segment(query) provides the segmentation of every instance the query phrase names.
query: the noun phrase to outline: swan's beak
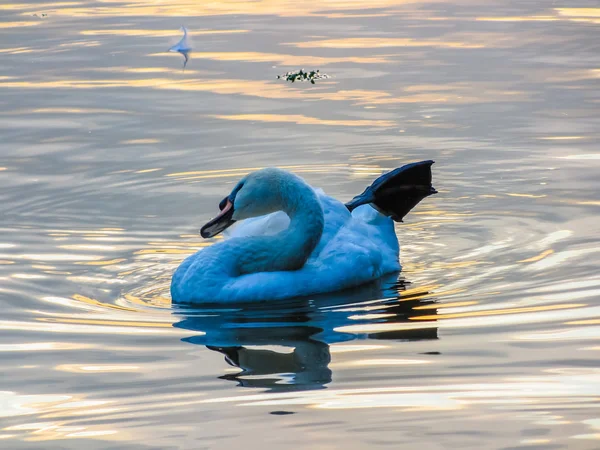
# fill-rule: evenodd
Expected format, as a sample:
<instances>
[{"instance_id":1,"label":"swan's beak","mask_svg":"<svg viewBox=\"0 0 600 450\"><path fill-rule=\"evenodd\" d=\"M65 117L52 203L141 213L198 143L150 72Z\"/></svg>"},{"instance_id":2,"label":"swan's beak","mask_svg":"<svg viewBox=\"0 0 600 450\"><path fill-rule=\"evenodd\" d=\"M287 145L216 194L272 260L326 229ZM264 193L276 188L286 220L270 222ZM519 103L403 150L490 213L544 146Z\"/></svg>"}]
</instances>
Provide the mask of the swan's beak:
<instances>
[{"instance_id":1,"label":"swan's beak","mask_svg":"<svg viewBox=\"0 0 600 450\"><path fill-rule=\"evenodd\" d=\"M220 214L204 225L201 229L200 233L203 238L210 238L216 236L234 223L236 222L232 218L234 211L234 206L230 199L227 197L219 205L221 210Z\"/></svg>"}]
</instances>

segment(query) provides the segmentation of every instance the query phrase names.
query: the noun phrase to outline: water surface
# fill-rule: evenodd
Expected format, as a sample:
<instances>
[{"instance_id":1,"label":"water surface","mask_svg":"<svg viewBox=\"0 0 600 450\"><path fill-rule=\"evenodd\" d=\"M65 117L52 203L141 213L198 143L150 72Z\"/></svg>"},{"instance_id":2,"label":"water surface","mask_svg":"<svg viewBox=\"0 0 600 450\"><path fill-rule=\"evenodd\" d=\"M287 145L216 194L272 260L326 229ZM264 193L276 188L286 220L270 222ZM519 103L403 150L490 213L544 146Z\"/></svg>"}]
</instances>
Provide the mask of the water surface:
<instances>
[{"instance_id":1,"label":"water surface","mask_svg":"<svg viewBox=\"0 0 600 450\"><path fill-rule=\"evenodd\" d=\"M0 393L0 447L14 449L228 449L242 444L245 448L596 449L600 447L600 333L599 150L600 10L594 2L473 2L369 1L293 1L83 1L0 4L0 228L0 359L3 371ZM200 310L171 307L168 290L171 274L185 256L213 242L201 240L197 229L216 213L218 202L244 173L265 166L287 167L341 200L348 201L381 173L405 163L433 158L437 195L426 199L398 228L403 273L358 290L258 307ZM275 76L300 68L319 69L333 77L313 84L284 83ZM195 48L184 72L181 55L165 52L180 37L179 26L188 27Z\"/></svg>"}]
</instances>

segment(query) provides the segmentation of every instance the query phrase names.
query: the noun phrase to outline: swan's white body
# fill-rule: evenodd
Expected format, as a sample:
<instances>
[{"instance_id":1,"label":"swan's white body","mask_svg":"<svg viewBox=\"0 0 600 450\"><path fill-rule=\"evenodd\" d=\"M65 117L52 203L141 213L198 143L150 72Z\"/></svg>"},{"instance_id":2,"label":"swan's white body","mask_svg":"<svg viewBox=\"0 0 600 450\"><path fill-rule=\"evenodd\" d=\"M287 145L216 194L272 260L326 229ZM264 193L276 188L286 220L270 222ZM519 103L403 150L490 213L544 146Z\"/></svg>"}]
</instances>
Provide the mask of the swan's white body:
<instances>
[{"instance_id":1,"label":"swan's white body","mask_svg":"<svg viewBox=\"0 0 600 450\"><path fill-rule=\"evenodd\" d=\"M303 180L293 174L275 169L265 169L267 176L253 186L250 177L233 191L235 211L233 219L250 219L237 224L227 238L188 257L173 275L171 289L172 299L178 303L217 303L266 301L317 294L353 287L376 279L387 273L400 270L398 242L393 221L368 205L359 206L351 213L344 204L307 185ZM279 211L263 215L265 211Z\"/></svg>"}]
</instances>

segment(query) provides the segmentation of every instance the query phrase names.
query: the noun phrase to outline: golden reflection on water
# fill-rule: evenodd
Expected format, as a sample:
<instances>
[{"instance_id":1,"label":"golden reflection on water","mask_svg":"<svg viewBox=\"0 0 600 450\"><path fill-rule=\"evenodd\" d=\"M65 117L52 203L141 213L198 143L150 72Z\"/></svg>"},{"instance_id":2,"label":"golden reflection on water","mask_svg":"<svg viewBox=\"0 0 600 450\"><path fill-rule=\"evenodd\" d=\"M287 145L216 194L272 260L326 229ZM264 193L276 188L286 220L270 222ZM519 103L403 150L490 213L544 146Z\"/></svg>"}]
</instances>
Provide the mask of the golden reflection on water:
<instances>
[{"instance_id":1,"label":"golden reflection on water","mask_svg":"<svg viewBox=\"0 0 600 450\"><path fill-rule=\"evenodd\" d=\"M147 169L139 170L134 173L139 174L140 174L156 172L164 169L160 168L150 168L152 169Z\"/></svg>"},{"instance_id":2,"label":"golden reflection on water","mask_svg":"<svg viewBox=\"0 0 600 450\"><path fill-rule=\"evenodd\" d=\"M17 352L26 351L28 352L66 350L85 350L98 347L94 344L89 344L66 342L46 342L34 342L24 343L4 344L0 344L0 352Z\"/></svg>"},{"instance_id":3,"label":"golden reflection on water","mask_svg":"<svg viewBox=\"0 0 600 450\"><path fill-rule=\"evenodd\" d=\"M482 311L476 311L457 313L447 313L441 312L438 314L431 316L417 316L409 318L412 320L438 320L460 318L468 317L487 316L510 314L515 314L546 311L550 311L562 309L570 309L588 306L585 304L560 304L558 305L548 305L532 307L497 309L489 309Z\"/></svg>"},{"instance_id":4,"label":"golden reflection on water","mask_svg":"<svg viewBox=\"0 0 600 450\"><path fill-rule=\"evenodd\" d=\"M555 15L511 16L500 16L478 17L474 19L480 21L501 22L542 22L566 20L567 21L580 22L596 24L600 24L600 8L553 8Z\"/></svg>"},{"instance_id":5,"label":"golden reflection on water","mask_svg":"<svg viewBox=\"0 0 600 450\"><path fill-rule=\"evenodd\" d=\"M171 299L162 296L168 288L168 284L155 289L148 289L138 296L131 293L126 293L122 296L130 303L145 307L150 306L156 306L162 308L167 309L171 307Z\"/></svg>"},{"instance_id":6,"label":"golden reflection on water","mask_svg":"<svg viewBox=\"0 0 600 450\"><path fill-rule=\"evenodd\" d=\"M57 248L69 250L74 250L79 251L77 250L86 251L88 250L93 251L112 251L119 250L119 248L113 245L88 244L66 244L64 245L58 245Z\"/></svg>"},{"instance_id":7,"label":"golden reflection on water","mask_svg":"<svg viewBox=\"0 0 600 450\"><path fill-rule=\"evenodd\" d=\"M138 73L142 74L149 73L162 73L175 74L179 75L182 71L178 68L160 67L140 67L136 68L116 67L110 68L105 68L101 71L106 72L113 72ZM198 74L200 72L186 68L186 75L194 74ZM158 55L165 56L162 53ZM178 55L172 54L174 56Z\"/></svg>"},{"instance_id":8,"label":"golden reflection on water","mask_svg":"<svg viewBox=\"0 0 600 450\"><path fill-rule=\"evenodd\" d=\"M543 140L561 140L559 141L566 140L578 140L585 139L585 137L581 136L550 136L546 137L541 137L536 139Z\"/></svg>"},{"instance_id":9,"label":"golden reflection on water","mask_svg":"<svg viewBox=\"0 0 600 450\"><path fill-rule=\"evenodd\" d=\"M345 63L368 64L379 64L392 62L388 55L380 55L364 57L352 56L337 57L333 56L324 57L320 56L302 55L294 55L274 53L250 52L193 52L194 59L206 59L220 61L261 62L271 62L286 66L322 66L330 64ZM154 54L150 56L163 56L163 54Z\"/></svg>"},{"instance_id":10,"label":"golden reflection on water","mask_svg":"<svg viewBox=\"0 0 600 450\"><path fill-rule=\"evenodd\" d=\"M78 262L75 264L94 266L106 266L118 264L127 261L127 259L123 258L117 258L119 259L107 260L90 261L84 262Z\"/></svg>"},{"instance_id":11,"label":"golden reflection on water","mask_svg":"<svg viewBox=\"0 0 600 450\"><path fill-rule=\"evenodd\" d=\"M554 253L553 249L548 249L535 256L525 259L517 261L519 263L524 263L537 262Z\"/></svg>"},{"instance_id":12,"label":"golden reflection on water","mask_svg":"<svg viewBox=\"0 0 600 450\"><path fill-rule=\"evenodd\" d=\"M555 8L555 12L556 10L561 16L576 17L587 17L600 18L600 8L579 8L575 7L573 8Z\"/></svg>"},{"instance_id":13,"label":"golden reflection on water","mask_svg":"<svg viewBox=\"0 0 600 450\"><path fill-rule=\"evenodd\" d=\"M124 140L119 142L120 144L137 145L156 144L162 142L160 139L152 138L139 138L141 139L136 139ZM137 171L136 173L142 173L141 171ZM160 170L158 169L153 169L156 170Z\"/></svg>"},{"instance_id":14,"label":"golden reflection on water","mask_svg":"<svg viewBox=\"0 0 600 450\"><path fill-rule=\"evenodd\" d=\"M80 319L58 319L41 317L32 322L4 320L0 322L0 330L45 332L54 333L81 334L90 334L92 335L101 334L148 335L162 334L173 335L178 334L183 335L187 334L173 329L171 323L121 321ZM40 311L35 311L39 314L44 314Z\"/></svg>"},{"instance_id":15,"label":"golden reflection on water","mask_svg":"<svg viewBox=\"0 0 600 450\"><path fill-rule=\"evenodd\" d=\"M342 363L332 363L328 366L331 368L356 367L365 367L388 366L422 365L426 364L430 364L434 361L427 360L407 359L357 359Z\"/></svg>"},{"instance_id":16,"label":"golden reflection on water","mask_svg":"<svg viewBox=\"0 0 600 450\"><path fill-rule=\"evenodd\" d=\"M83 309L93 311L103 311L106 309L114 309L119 310L132 311L132 309L110 303L102 302L80 294L75 294L70 298L66 298L54 296L47 296L42 298L42 300L50 303L64 305L72 308Z\"/></svg>"},{"instance_id":17,"label":"golden reflection on water","mask_svg":"<svg viewBox=\"0 0 600 450\"><path fill-rule=\"evenodd\" d=\"M389 128L395 125L395 121L381 120L366 120L362 119L350 120L340 120L322 119L300 115L266 114L239 114L237 115L217 115L212 117L224 120L249 121L276 123L293 123L305 125L318 125L341 126L356 127L354 126L379 127Z\"/></svg>"},{"instance_id":18,"label":"golden reflection on water","mask_svg":"<svg viewBox=\"0 0 600 450\"><path fill-rule=\"evenodd\" d=\"M538 332L522 333L512 338L521 341L543 342L564 341L575 341L598 340L600 339L600 327L596 326L581 326L576 328L556 329ZM596 310L596 316L598 313Z\"/></svg>"},{"instance_id":19,"label":"golden reflection on water","mask_svg":"<svg viewBox=\"0 0 600 450\"><path fill-rule=\"evenodd\" d=\"M18 114L29 114L33 113L38 114L130 114L130 112L122 110L109 109L99 108L84 108L62 107L55 107L53 108L37 108L30 110L26 110L18 111L14 112Z\"/></svg>"},{"instance_id":20,"label":"golden reflection on water","mask_svg":"<svg viewBox=\"0 0 600 450\"><path fill-rule=\"evenodd\" d=\"M122 228L101 228L96 230L90 229L84 229L80 230L72 229L52 229L48 232L78 235L84 234L85 235L97 235L101 236L116 235L122 234L123 231L126 231Z\"/></svg>"},{"instance_id":21,"label":"golden reflection on water","mask_svg":"<svg viewBox=\"0 0 600 450\"><path fill-rule=\"evenodd\" d=\"M128 327L139 329L139 331L151 331L143 329L149 329L160 328L172 330L172 322L160 322L138 321L115 320L103 319L79 319L81 318L74 319L62 318L58 319L42 318L36 319L41 322L47 322L63 324L90 325L94 325L99 327L91 327L91 329L100 330L108 329L113 326L115 331Z\"/></svg>"},{"instance_id":22,"label":"golden reflection on water","mask_svg":"<svg viewBox=\"0 0 600 450\"><path fill-rule=\"evenodd\" d=\"M451 308L476 305L480 303L477 301L457 301L459 302L436 303L429 305L423 305L414 307L413 309L418 310L437 309L435 310L446 308Z\"/></svg>"},{"instance_id":23,"label":"golden reflection on water","mask_svg":"<svg viewBox=\"0 0 600 450\"><path fill-rule=\"evenodd\" d=\"M527 266L524 270L530 271L532 272L546 270L550 268L557 267L561 264L569 260L588 254L600 252L600 248L596 247L578 249L561 251L562 252L555 252L536 262Z\"/></svg>"},{"instance_id":24,"label":"golden reflection on water","mask_svg":"<svg viewBox=\"0 0 600 450\"><path fill-rule=\"evenodd\" d=\"M343 49L366 48L412 47L427 47L450 48L460 48L471 49L484 48L483 44L453 41L431 40L419 40L408 38L374 38L363 37L359 38L330 39L283 44L294 46L300 48L336 48Z\"/></svg>"},{"instance_id":25,"label":"golden reflection on water","mask_svg":"<svg viewBox=\"0 0 600 450\"><path fill-rule=\"evenodd\" d=\"M61 364L56 366L55 365L55 370L75 373L100 373L113 372L140 372L141 366L121 364L96 364L92 365L74 364Z\"/></svg>"},{"instance_id":26,"label":"golden reflection on water","mask_svg":"<svg viewBox=\"0 0 600 450\"><path fill-rule=\"evenodd\" d=\"M587 206L600 206L600 201L580 201L574 200L576 201L572 201L573 204Z\"/></svg>"},{"instance_id":27,"label":"golden reflection on water","mask_svg":"<svg viewBox=\"0 0 600 450\"><path fill-rule=\"evenodd\" d=\"M377 105L411 103L471 104L491 101L500 102L528 101L528 93L511 90L502 90L485 83L459 83L440 86L406 86L401 92L396 93L374 90L347 90L327 91L322 88L333 84L332 80L320 83L323 87L299 88L283 88L281 84L276 82L236 79L205 79L183 78L174 83L170 78L137 78L135 79L79 79L60 79L52 81L24 81L0 80L0 88L45 89L99 89L124 87L165 90L210 92L222 95L242 95L273 99L348 101L358 105ZM293 120L313 120L299 116ZM390 121L381 121L387 125ZM423 121L419 121L419 125L424 125Z\"/></svg>"},{"instance_id":28,"label":"golden reflection on water","mask_svg":"<svg viewBox=\"0 0 600 450\"><path fill-rule=\"evenodd\" d=\"M115 429L107 429L107 425L69 425L69 422L64 420L52 421L47 420L51 414L47 415L43 414L41 417L43 421L26 423L5 427L4 430L11 432L27 432L25 441L38 442L72 438L88 438L101 437L106 440L118 433ZM108 402L90 401L71 401L75 396L20 396L16 395L12 397L18 401L27 401L31 398L40 397L40 403L25 405L32 413L39 414L43 411L58 411L61 419L65 416L79 414L98 414L117 411L113 408L97 408Z\"/></svg>"},{"instance_id":29,"label":"golden reflection on water","mask_svg":"<svg viewBox=\"0 0 600 450\"><path fill-rule=\"evenodd\" d=\"M42 50L35 50L28 47L18 47L14 48L8 48L0 49L0 55L1 53L12 54L19 54L28 53L39 52ZM14 77L1 77L0 80L12 79Z\"/></svg>"},{"instance_id":30,"label":"golden reflection on water","mask_svg":"<svg viewBox=\"0 0 600 450\"><path fill-rule=\"evenodd\" d=\"M284 17L321 15L327 17L335 11L340 11L339 16L343 15L342 11L347 12L350 18L354 14L361 12L365 6L364 2L356 0L323 0L319 2L299 2L292 0L280 0L275 2L271 0L255 0L251 2L240 0L224 0L212 2L198 2L191 0L179 1L175 3L165 0L132 0L124 4L119 0L101 0L98 7L90 8L69 8L61 6L78 5L74 3L36 5L38 9L41 6L59 8L54 14L72 17L104 17L108 16L125 17L129 16L160 17L181 17L183 10L186 17L224 15L242 15L246 16L263 15L272 15ZM396 7L404 4L419 3L421 0L371 0L368 7L375 9ZM27 5L22 4L13 9L25 9Z\"/></svg>"},{"instance_id":31,"label":"golden reflection on water","mask_svg":"<svg viewBox=\"0 0 600 450\"><path fill-rule=\"evenodd\" d=\"M514 193L509 193L505 195L507 195L513 197L533 198L543 198L547 196L545 194L537 195L532 194Z\"/></svg>"},{"instance_id":32,"label":"golden reflection on water","mask_svg":"<svg viewBox=\"0 0 600 450\"><path fill-rule=\"evenodd\" d=\"M0 10L19 10L36 9L61 8L67 6L75 6L82 5L82 2L37 2L35 3L10 3L0 4Z\"/></svg>"},{"instance_id":33,"label":"golden reflection on water","mask_svg":"<svg viewBox=\"0 0 600 450\"><path fill-rule=\"evenodd\" d=\"M19 415L26 415L35 412L39 406L47 404L55 404L70 400L71 396L61 395L19 395L13 392L4 391L0 391L0 397L3 407L0 411L0 417L7 417ZM4 428L4 430L10 431L12 428Z\"/></svg>"},{"instance_id":34,"label":"golden reflection on water","mask_svg":"<svg viewBox=\"0 0 600 450\"><path fill-rule=\"evenodd\" d=\"M185 249L171 248L147 249L142 249L135 252L136 255L140 255L169 254L190 254L203 247L211 245L210 243L199 243L192 245Z\"/></svg>"},{"instance_id":35,"label":"golden reflection on water","mask_svg":"<svg viewBox=\"0 0 600 450\"><path fill-rule=\"evenodd\" d=\"M586 320L581 320L575 321L565 322L566 325L600 325L600 319L588 319Z\"/></svg>"},{"instance_id":36,"label":"golden reflection on water","mask_svg":"<svg viewBox=\"0 0 600 450\"><path fill-rule=\"evenodd\" d=\"M376 175L380 174L387 169L374 166L372 167L362 165L348 164L333 164L329 165L317 164L309 165L278 165L279 168L293 171L297 173L330 173L335 172L346 173L350 172L350 175L369 171ZM180 172L165 174L166 177L176 177L182 180L211 179L228 178L240 178L253 171L259 170L265 167L248 167L244 168L213 170L208 170Z\"/></svg>"},{"instance_id":37,"label":"golden reflection on water","mask_svg":"<svg viewBox=\"0 0 600 450\"><path fill-rule=\"evenodd\" d=\"M12 256L16 259L36 261L46 262L63 261L63 262L72 261L76 262L79 261L92 261L101 259L101 256L97 255L86 255L66 253L45 253L43 254L21 254Z\"/></svg>"},{"instance_id":38,"label":"golden reflection on water","mask_svg":"<svg viewBox=\"0 0 600 450\"><path fill-rule=\"evenodd\" d=\"M31 21L23 22L25 21L20 21L18 22L0 22L0 28L16 28L34 26L38 25L43 22L38 21L34 22L35 21Z\"/></svg>"},{"instance_id":39,"label":"golden reflection on water","mask_svg":"<svg viewBox=\"0 0 600 450\"><path fill-rule=\"evenodd\" d=\"M102 35L117 36L137 36L160 37L180 36L181 32L177 30L137 29L115 28L117 29L89 30L85 30L80 32L81 35L92 36ZM251 30L239 29L234 29L220 30L212 29L210 30L192 30L188 31L188 35L193 36L201 35L224 34L234 34L247 33Z\"/></svg>"},{"instance_id":40,"label":"golden reflection on water","mask_svg":"<svg viewBox=\"0 0 600 450\"><path fill-rule=\"evenodd\" d=\"M432 386L405 386L378 388L334 389L315 391L296 392L292 395L280 395L260 394L207 399L204 403L234 403L245 406L280 406L303 405L319 409L394 408L404 412L417 410L426 411L453 410L472 408L482 404L495 405L509 404L518 405L527 405L531 409L545 409L547 403L557 402L566 403L576 403L578 408L588 403L591 408L596 399L593 393L597 382L598 370L591 370L587 372L576 372L571 374L549 373L543 376L518 379L509 379L498 382L490 382L466 384L440 384Z\"/></svg>"},{"instance_id":41,"label":"golden reflection on water","mask_svg":"<svg viewBox=\"0 0 600 450\"><path fill-rule=\"evenodd\" d=\"M439 314L427 316L412 316L409 323L374 323L338 326L334 331L359 334L434 328L460 328L489 327L525 324L530 323L542 323L552 321L559 321L567 319L582 319L600 314L600 307L595 307L584 304L572 303L574 304L553 304L531 307L496 309L446 313L441 309ZM518 339L534 340L521 335Z\"/></svg>"},{"instance_id":42,"label":"golden reflection on water","mask_svg":"<svg viewBox=\"0 0 600 450\"><path fill-rule=\"evenodd\" d=\"M507 16L485 17L477 17L474 19L478 21L497 22L527 22L531 21L536 22L541 21L539 22L556 21L561 20L560 17L554 16L549 16L539 15L537 16Z\"/></svg>"}]
</instances>

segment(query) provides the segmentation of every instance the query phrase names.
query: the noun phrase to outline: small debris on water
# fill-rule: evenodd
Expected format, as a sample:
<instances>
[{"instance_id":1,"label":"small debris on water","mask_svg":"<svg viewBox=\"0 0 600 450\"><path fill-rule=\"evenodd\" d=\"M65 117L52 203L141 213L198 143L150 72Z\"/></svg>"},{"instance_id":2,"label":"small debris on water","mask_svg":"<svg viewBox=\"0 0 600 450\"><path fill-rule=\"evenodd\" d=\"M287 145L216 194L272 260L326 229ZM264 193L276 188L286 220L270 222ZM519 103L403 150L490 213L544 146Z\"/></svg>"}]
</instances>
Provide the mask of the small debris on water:
<instances>
[{"instance_id":1,"label":"small debris on water","mask_svg":"<svg viewBox=\"0 0 600 450\"><path fill-rule=\"evenodd\" d=\"M180 53L184 58L184 62L183 67L184 71L189 59L189 54L192 50L191 43L188 37L188 33L186 27L182 26L180 29L184 34L182 38L176 44L169 48L168 52L175 52Z\"/></svg>"},{"instance_id":2,"label":"small debris on water","mask_svg":"<svg viewBox=\"0 0 600 450\"><path fill-rule=\"evenodd\" d=\"M322 73L318 70L308 71L304 71L304 69L300 69L299 71L295 71L289 72L283 75L278 75L276 79L283 79L287 81L291 81L293 83L296 81L310 81L311 84L315 84L315 80L322 79L326 79L331 77L326 74Z\"/></svg>"}]
</instances>

